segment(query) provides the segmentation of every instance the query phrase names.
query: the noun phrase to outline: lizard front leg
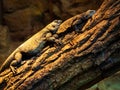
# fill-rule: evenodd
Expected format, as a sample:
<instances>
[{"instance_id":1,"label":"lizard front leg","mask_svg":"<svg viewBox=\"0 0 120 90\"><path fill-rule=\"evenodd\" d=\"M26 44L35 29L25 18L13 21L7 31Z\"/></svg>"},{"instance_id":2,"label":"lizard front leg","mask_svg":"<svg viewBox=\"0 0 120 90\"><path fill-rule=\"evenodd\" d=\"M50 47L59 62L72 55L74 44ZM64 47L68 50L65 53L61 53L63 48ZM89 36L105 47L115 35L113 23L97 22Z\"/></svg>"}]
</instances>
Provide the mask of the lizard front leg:
<instances>
[{"instance_id":1,"label":"lizard front leg","mask_svg":"<svg viewBox=\"0 0 120 90\"><path fill-rule=\"evenodd\" d=\"M21 52L17 52L16 54L15 52L14 59L11 63L10 66L10 68L15 75L17 73L15 67L16 66L20 63L22 59L22 55Z\"/></svg>"}]
</instances>

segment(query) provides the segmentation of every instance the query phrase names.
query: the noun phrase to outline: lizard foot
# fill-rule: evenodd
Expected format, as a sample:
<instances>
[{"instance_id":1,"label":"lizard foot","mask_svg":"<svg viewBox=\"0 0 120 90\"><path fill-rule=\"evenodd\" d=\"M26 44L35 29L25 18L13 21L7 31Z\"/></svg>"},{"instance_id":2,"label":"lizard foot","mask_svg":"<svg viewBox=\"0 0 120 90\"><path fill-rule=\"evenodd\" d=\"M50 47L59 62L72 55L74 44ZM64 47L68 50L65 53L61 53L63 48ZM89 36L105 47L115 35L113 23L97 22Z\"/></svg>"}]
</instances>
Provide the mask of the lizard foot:
<instances>
[{"instance_id":1,"label":"lizard foot","mask_svg":"<svg viewBox=\"0 0 120 90\"><path fill-rule=\"evenodd\" d=\"M15 55L15 59L11 62L10 67L13 73L16 74L17 74L16 69L15 71L15 66L16 66L21 63L22 58L21 60L22 56L21 52L17 52Z\"/></svg>"},{"instance_id":2,"label":"lizard foot","mask_svg":"<svg viewBox=\"0 0 120 90\"><path fill-rule=\"evenodd\" d=\"M17 73L16 69L12 66L10 66L10 68L14 75L18 74Z\"/></svg>"},{"instance_id":3,"label":"lizard foot","mask_svg":"<svg viewBox=\"0 0 120 90\"><path fill-rule=\"evenodd\" d=\"M13 60L10 65L10 68L13 73L13 74L17 74L17 72L15 68L15 66L16 66L20 63L16 60Z\"/></svg>"}]
</instances>

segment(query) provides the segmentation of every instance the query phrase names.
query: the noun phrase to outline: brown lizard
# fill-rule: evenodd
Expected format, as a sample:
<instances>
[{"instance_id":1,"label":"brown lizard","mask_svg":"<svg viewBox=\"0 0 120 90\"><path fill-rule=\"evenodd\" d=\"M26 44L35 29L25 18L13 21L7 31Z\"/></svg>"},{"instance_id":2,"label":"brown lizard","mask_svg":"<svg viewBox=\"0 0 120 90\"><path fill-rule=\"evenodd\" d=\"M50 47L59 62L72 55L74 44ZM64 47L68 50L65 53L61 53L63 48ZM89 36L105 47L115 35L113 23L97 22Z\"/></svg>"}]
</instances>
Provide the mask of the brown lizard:
<instances>
[{"instance_id":1,"label":"brown lizard","mask_svg":"<svg viewBox=\"0 0 120 90\"><path fill-rule=\"evenodd\" d=\"M16 66L20 63L23 58L23 53L27 54L28 55L33 56L39 53L42 49L47 41L45 40L47 39L51 39L52 35L51 32L56 32L62 22L61 20L55 20L49 24L44 28L34 35L29 39L21 45L14 51L13 52L6 60L2 65L0 68L0 72L4 71L6 68L10 67L10 68L14 74L15 72L16 74L16 71L14 67L15 66Z\"/></svg>"}]
</instances>

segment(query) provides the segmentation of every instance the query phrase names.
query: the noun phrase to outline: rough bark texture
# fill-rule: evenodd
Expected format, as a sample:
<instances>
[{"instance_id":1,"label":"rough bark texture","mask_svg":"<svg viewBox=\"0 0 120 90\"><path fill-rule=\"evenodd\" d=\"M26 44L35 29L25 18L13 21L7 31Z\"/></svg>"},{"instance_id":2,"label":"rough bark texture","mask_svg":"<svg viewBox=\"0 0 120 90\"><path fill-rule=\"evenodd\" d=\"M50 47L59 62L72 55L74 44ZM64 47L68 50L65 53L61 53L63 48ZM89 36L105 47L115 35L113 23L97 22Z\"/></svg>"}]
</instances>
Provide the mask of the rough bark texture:
<instances>
[{"instance_id":1,"label":"rough bark texture","mask_svg":"<svg viewBox=\"0 0 120 90\"><path fill-rule=\"evenodd\" d=\"M24 63L16 68L16 69L18 73L19 74L15 75L11 72L9 68L0 74L0 87L1 89L10 90L59 90L83 90L106 77L107 77L118 71L120 67L120 35L120 0L105 0L101 6L92 18L88 20L88 21L84 26L81 31L83 32L79 33L75 33L75 29L71 28L68 33L67 31L59 36L59 39L63 40L62 41L62 45L58 45L58 44L53 45L53 43L48 43L46 44L46 48L43 49L37 57L31 58L23 61Z\"/></svg>"}]
</instances>

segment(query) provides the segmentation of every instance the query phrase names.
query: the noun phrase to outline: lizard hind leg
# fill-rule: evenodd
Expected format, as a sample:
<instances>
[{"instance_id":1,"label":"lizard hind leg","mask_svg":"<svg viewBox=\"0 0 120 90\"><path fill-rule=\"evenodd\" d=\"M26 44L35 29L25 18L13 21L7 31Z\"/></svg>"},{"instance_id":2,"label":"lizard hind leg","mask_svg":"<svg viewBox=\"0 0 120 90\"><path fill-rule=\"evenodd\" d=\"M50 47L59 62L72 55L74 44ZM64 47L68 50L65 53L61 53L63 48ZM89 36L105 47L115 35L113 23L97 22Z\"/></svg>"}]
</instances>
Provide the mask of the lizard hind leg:
<instances>
[{"instance_id":1,"label":"lizard hind leg","mask_svg":"<svg viewBox=\"0 0 120 90\"><path fill-rule=\"evenodd\" d=\"M12 62L11 61L10 68L15 75L17 73L15 67L16 65L17 67L18 63L19 65L22 59L22 54L20 52L16 52L18 53L15 53L14 59L15 58Z\"/></svg>"}]
</instances>

